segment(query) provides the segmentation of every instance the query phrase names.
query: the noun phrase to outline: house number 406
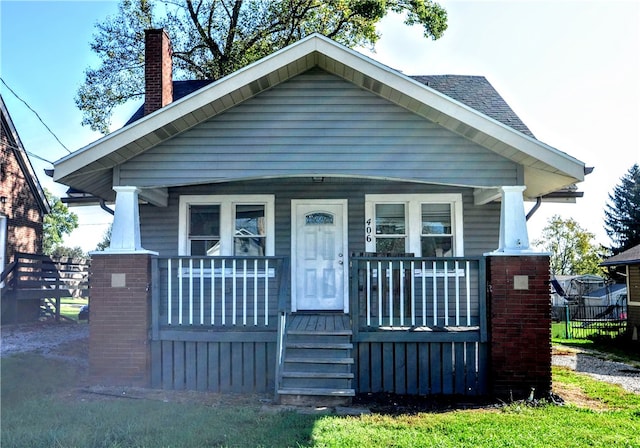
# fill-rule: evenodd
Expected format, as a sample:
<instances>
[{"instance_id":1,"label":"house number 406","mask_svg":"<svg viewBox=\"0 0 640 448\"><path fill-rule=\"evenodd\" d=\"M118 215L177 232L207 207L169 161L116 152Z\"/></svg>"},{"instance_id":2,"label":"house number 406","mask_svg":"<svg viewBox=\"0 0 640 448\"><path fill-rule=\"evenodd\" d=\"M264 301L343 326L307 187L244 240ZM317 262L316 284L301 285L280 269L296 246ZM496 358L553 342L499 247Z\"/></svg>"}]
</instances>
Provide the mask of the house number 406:
<instances>
[{"instance_id":1,"label":"house number 406","mask_svg":"<svg viewBox=\"0 0 640 448\"><path fill-rule=\"evenodd\" d=\"M366 233L366 242L371 242L372 240L372 235L371 237L372 231L372 226L371 228L372 221L371 219L367 219L366 222L365 235Z\"/></svg>"}]
</instances>

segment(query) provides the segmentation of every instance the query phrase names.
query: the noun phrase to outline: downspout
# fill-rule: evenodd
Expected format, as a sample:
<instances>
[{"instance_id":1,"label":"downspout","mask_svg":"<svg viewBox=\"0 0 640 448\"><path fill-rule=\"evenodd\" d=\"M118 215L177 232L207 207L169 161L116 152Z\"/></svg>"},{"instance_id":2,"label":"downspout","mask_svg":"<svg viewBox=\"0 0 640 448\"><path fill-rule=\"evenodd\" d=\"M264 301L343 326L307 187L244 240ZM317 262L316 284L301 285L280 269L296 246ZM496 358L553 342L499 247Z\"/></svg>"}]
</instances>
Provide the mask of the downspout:
<instances>
[{"instance_id":1,"label":"downspout","mask_svg":"<svg viewBox=\"0 0 640 448\"><path fill-rule=\"evenodd\" d=\"M526 221L528 221L535 213L540 207L542 202L542 197L540 196L539 195L536 199L536 203L526 216Z\"/></svg>"},{"instance_id":2,"label":"downspout","mask_svg":"<svg viewBox=\"0 0 640 448\"><path fill-rule=\"evenodd\" d=\"M114 210L110 209L106 204L105 200L104 199L100 199L99 206L100 204L100 208L113 216L115 214ZM528 217L527 218L528 220Z\"/></svg>"}]
</instances>

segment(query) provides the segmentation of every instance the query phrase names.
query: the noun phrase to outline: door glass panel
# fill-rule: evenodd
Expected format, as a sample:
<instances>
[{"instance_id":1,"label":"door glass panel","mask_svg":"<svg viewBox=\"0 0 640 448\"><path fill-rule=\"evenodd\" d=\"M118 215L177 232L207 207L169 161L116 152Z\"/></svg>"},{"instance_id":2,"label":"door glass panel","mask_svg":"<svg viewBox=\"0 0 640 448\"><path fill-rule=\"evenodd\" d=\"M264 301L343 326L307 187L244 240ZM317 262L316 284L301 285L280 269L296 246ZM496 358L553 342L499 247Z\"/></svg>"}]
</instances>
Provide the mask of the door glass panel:
<instances>
[{"instance_id":1,"label":"door glass panel","mask_svg":"<svg viewBox=\"0 0 640 448\"><path fill-rule=\"evenodd\" d=\"M314 213L310 213L305 216L305 225L332 225L334 222L334 217L332 214L321 212Z\"/></svg>"}]
</instances>

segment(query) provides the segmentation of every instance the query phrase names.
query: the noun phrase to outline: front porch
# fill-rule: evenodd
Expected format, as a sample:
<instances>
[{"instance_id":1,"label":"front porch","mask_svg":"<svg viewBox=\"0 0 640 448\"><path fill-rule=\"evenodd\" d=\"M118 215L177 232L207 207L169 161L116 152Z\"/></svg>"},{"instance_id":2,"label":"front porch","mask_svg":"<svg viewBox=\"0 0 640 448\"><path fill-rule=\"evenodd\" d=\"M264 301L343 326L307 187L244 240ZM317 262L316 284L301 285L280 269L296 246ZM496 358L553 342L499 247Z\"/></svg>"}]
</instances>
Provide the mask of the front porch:
<instances>
[{"instance_id":1,"label":"front porch","mask_svg":"<svg viewBox=\"0 0 640 448\"><path fill-rule=\"evenodd\" d=\"M386 392L401 394L454 394L479 395L487 392L487 337L485 267L485 258L447 258L383 257L368 254L349 257L349 312L292 312L288 259L284 257L154 257L151 261L152 286L150 379L152 387L250 393L274 391L287 402L298 402L305 396L345 399L357 393Z\"/></svg>"},{"instance_id":2,"label":"front porch","mask_svg":"<svg viewBox=\"0 0 640 448\"><path fill-rule=\"evenodd\" d=\"M286 257L157 257L151 254L103 254L94 254L92 265L91 298L90 372L95 381L107 384L239 393L274 393L278 396L347 398L358 393L379 392L422 395L443 394L526 396L533 387L540 396L551 390L549 260L547 256L494 256L474 258L434 258L353 256L349 258L349 312L292 313L289 308L291 301Z\"/></svg>"}]
</instances>

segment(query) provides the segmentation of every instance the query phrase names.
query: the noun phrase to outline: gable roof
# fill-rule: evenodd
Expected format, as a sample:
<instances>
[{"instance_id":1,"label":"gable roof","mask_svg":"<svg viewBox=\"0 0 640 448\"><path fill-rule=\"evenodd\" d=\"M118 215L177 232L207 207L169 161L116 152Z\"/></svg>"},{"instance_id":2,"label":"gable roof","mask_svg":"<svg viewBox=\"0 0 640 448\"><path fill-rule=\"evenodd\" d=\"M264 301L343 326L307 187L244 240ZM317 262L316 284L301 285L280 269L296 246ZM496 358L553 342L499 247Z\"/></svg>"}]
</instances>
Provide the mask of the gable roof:
<instances>
[{"instance_id":1,"label":"gable roof","mask_svg":"<svg viewBox=\"0 0 640 448\"><path fill-rule=\"evenodd\" d=\"M44 214L50 213L50 207L43 189L36 175L27 153L24 148L4 101L0 94L0 114L2 138L0 140L3 152L5 151L5 146L8 145L7 151L13 152L17 160L19 166L24 175L26 180L40 210Z\"/></svg>"},{"instance_id":2,"label":"gable roof","mask_svg":"<svg viewBox=\"0 0 640 448\"><path fill-rule=\"evenodd\" d=\"M640 244L609 258L600 264L602 266L614 266L631 265L640 264Z\"/></svg>"},{"instance_id":3,"label":"gable roof","mask_svg":"<svg viewBox=\"0 0 640 448\"><path fill-rule=\"evenodd\" d=\"M54 165L54 180L103 198L113 197L111 169L180 133L314 67L327 71L460 135L471 141L523 166L526 188L525 195L532 198L556 191L584 179L584 164L568 155L535 139L513 112L507 107L488 115L464 103L465 99L470 102L469 85L482 83L483 77L470 77L464 82L453 83L453 77L438 85L450 87L452 97L436 90L436 78L425 79L430 86L409 77L320 35L314 34L223 78L203 87L58 161ZM499 197L496 189L484 189L475 196L480 204ZM476 100L474 105L488 112L493 103ZM154 203L153 194L149 190L141 192L141 196Z\"/></svg>"}]
</instances>

